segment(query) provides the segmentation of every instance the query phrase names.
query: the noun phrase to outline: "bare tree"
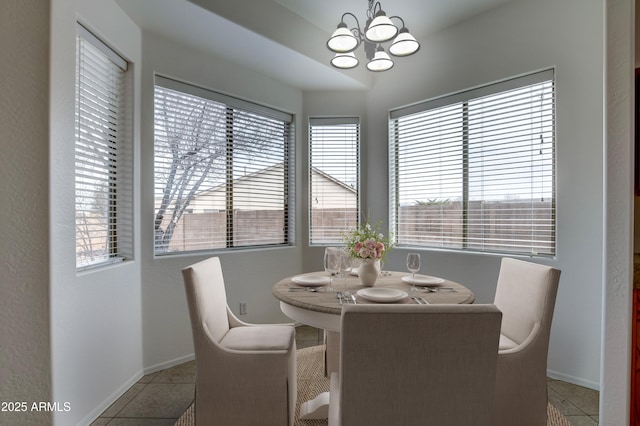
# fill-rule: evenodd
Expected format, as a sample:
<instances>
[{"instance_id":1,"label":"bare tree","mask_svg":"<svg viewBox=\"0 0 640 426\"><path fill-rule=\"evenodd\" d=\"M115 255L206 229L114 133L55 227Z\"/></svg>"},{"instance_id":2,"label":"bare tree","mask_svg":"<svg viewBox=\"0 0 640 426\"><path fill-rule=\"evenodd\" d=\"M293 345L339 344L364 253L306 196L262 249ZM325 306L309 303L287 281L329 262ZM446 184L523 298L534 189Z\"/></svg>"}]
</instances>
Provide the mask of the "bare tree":
<instances>
[{"instance_id":1,"label":"bare tree","mask_svg":"<svg viewBox=\"0 0 640 426\"><path fill-rule=\"evenodd\" d=\"M115 167L114 156L100 144L82 144L75 149L80 153L82 166L77 166L75 189L76 257L77 266L83 266L92 263L97 260L108 258L115 251L113 214L115 202ZM88 127L95 123L84 123Z\"/></svg>"},{"instance_id":2,"label":"bare tree","mask_svg":"<svg viewBox=\"0 0 640 426\"><path fill-rule=\"evenodd\" d=\"M155 98L156 129L155 144L156 169L155 174L157 203L154 223L156 252L168 251L175 229L181 218L188 209L190 203L203 185L211 185L229 180L229 168L233 155L242 155L246 158L254 158L256 153L269 151L273 145L274 135L265 129L251 125L245 120L240 120L244 137L239 141L234 138L234 130L238 125L234 121L237 114L246 115L220 103L188 95L157 88Z\"/></svg>"},{"instance_id":3,"label":"bare tree","mask_svg":"<svg viewBox=\"0 0 640 426\"><path fill-rule=\"evenodd\" d=\"M156 122L162 122L165 127L162 132L164 137L155 136L156 155L165 156L166 168L156 168L155 179L157 185L162 185L162 192L155 216L155 242L156 250L167 251L176 226L195 194L206 179L211 178L212 167L218 158L224 157L226 148L226 137L224 129L216 128L209 123L215 122L215 116L220 114L219 108L203 100L196 102L184 115L177 112L160 90L156 95ZM167 213L171 216L165 220Z\"/></svg>"}]
</instances>

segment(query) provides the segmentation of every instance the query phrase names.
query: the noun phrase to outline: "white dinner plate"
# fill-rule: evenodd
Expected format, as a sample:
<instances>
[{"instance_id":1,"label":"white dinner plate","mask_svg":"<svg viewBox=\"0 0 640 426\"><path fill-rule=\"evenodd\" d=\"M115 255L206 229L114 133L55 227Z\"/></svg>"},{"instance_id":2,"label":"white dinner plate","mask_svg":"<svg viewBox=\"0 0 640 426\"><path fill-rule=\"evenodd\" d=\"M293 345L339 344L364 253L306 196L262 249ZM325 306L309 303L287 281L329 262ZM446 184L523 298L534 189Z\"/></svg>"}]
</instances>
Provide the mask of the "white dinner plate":
<instances>
[{"instance_id":1,"label":"white dinner plate","mask_svg":"<svg viewBox=\"0 0 640 426\"><path fill-rule=\"evenodd\" d=\"M294 277L290 280L294 283L303 286L311 287L315 287L325 285L330 283L330 279L328 276L318 275L299 275Z\"/></svg>"},{"instance_id":2,"label":"white dinner plate","mask_svg":"<svg viewBox=\"0 0 640 426\"><path fill-rule=\"evenodd\" d=\"M405 298L409 295L405 292L398 289L378 287L374 287L370 288L366 288L358 290L357 293L359 296L367 300L375 302L388 303L396 302Z\"/></svg>"},{"instance_id":3,"label":"white dinner plate","mask_svg":"<svg viewBox=\"0 0 640 426\"><path fill-rule=\"evenodd\" d=\"M411 275L403 276L402 279L405 283L414 284L417 286L425 286L442 284L445 280L441 278L437 277L416 274L414 280Z\"/></svg>"}]
</instances>

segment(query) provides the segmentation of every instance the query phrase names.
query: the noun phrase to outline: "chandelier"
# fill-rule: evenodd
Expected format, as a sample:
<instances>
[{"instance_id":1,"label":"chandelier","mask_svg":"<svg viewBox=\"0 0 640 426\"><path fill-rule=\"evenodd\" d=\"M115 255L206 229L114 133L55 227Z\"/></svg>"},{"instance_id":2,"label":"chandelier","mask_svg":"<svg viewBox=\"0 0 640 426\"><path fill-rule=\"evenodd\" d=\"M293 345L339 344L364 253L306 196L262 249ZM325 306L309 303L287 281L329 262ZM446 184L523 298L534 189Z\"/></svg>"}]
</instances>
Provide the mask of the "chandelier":
<instances>
[{"instance_id":1,"label":"chandelier","mask_svg":"<svg viewBox=\"0 0 640 426\"><path fill-rule=\"evenodd\" d=\"M420 45L406 27L402 18L398 16L387 17L379 2L368 0L367 20L363 31L357 18L353 13L347 12L343 14L341 20L333 34L327 42L327 47L336 54L330 62L334 67L342 69L351 69L358 65L359 61L354 52L363 43L366 56L369 61L366 67L371 71L378 72L387 70L393 67L393 61L381 44L394 39L389 48L391 55L398 57L408 56L418 51ZM352 17L357 25L349 30L345 21L346 16ZM401 24L400 29L390 20L397 19Z\"/></svg>"}]
</instances>

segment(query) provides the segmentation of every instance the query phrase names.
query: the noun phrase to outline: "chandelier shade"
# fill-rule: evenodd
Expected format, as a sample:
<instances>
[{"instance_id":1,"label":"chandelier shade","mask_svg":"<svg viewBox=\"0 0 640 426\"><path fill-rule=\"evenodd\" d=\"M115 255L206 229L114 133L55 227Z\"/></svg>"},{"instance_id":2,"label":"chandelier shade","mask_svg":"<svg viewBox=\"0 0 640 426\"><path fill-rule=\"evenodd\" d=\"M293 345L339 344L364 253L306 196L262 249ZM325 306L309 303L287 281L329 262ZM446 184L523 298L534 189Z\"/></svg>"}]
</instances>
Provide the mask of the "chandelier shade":
<instances>
[{"instance_id":1,"label":"chandelier shade","mask_svg":"<svg viewBox=\"0 0 640 426\"><path fill-rule=\"evenodd\" d=\"M403 27L396 38L389 48L389 53L395 56L402 57L411 55L421 48L419 44L416 40L408 31L407 27Z\"/></svg>"},{"instance_id":2,"label":"chandelier shade","mask_svg":"<svg viewBox=\"0 0 640 426\"><path fill-rule=\"evenodd\" d=\"M337 53L331 61L331 63L334 67L342 69L350 69L356 67L359 63L359 61L353 52L348 52L346 53Z\"/></svg>"},{"instance_id":3,"label":"chandelier shade","mask_svg":"<svg viewBox=\"0 0 640 426\"><path fill-rule=\"evenodd\" d=\"M349 52L355 49L359 43L359 41L349 29L347 29L345 22L341 22L330 38L327 43L328 48L334 52L339 53L344 53Z\"/></svg>"},{"instance_id":4,"label":"chandelier shade","mask_svg":"<svg viewBox=\"0 0 640 426\"><path fill-rule=\"evenodd\" d=\"M376 51L374 58L368 63L367 62L367 67L370 71L379 72L388 70L393 67L394 63L389 56L380 45Z\"/></svg>"},{"instance_id":5,"label":"chandelier shade","mask_svg":"<svg viewBox=\"0 0 640 426\"><path fill-rule=\"evenodd\" d=\"M329 62L335 67L341 69L349 69L354 68L359 64L359 60L355 54L356 49L363 44L366 57L368 59L367 68L371 71L377 72L389 70L393 67L394 63L381 44L392 41L388 51L394 56L403 57L411 55L419 50L420 45L414 36L410 34L401 17L397 16L388 17L382 9L379 1L368 0L368 6L366 24L363 31L357 17L351 12L344 13L339 24L327 42L328 49L336 54ZM350 28L344 20L350 16L355 22L355 26ZM397 26L393 23L394 18L402 24Z\"/></svg>"},{"instance_id":6,"label":"chandelier shade","mask_svg":"<svg viewBox=\"0 0 640 426\"><path fill-rule=\"evenodd\" d=\"M398 29L381 9L376 15L376 16L365 31L365 36L369 41L376 42L385 42L395 37L398 32Z\"/></svg>"}]
</instances>

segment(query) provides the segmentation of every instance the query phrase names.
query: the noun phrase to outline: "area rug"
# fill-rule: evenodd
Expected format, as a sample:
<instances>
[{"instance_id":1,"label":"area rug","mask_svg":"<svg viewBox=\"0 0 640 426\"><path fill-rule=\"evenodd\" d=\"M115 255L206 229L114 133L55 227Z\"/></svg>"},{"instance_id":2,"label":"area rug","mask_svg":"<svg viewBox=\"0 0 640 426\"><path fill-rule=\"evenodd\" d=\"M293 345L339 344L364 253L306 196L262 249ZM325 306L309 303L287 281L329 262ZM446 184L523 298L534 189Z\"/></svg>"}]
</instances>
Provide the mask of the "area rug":
<instances>
[{"instance_id":1,"label":"area rug","mask_svg":"<svg viewBox=\"0 0 640 426\"><path fill-rule=\"evenodd\" d=\"M324 377L324 366L323 362L324 346L315 346L298 350L297 357L298 368L297 370L298 390L296 411L295 426L327 426L327 420L299 420L299 407L300 403L314 398L319 394L329 390L329 382L328 378ZM562 415L553 405L549 403L547 409L548 417L547 426L571 426L569 420ZM175 426L195 426L194 404L191 404L175 424Z\"/></svg>"}]
</instances>

